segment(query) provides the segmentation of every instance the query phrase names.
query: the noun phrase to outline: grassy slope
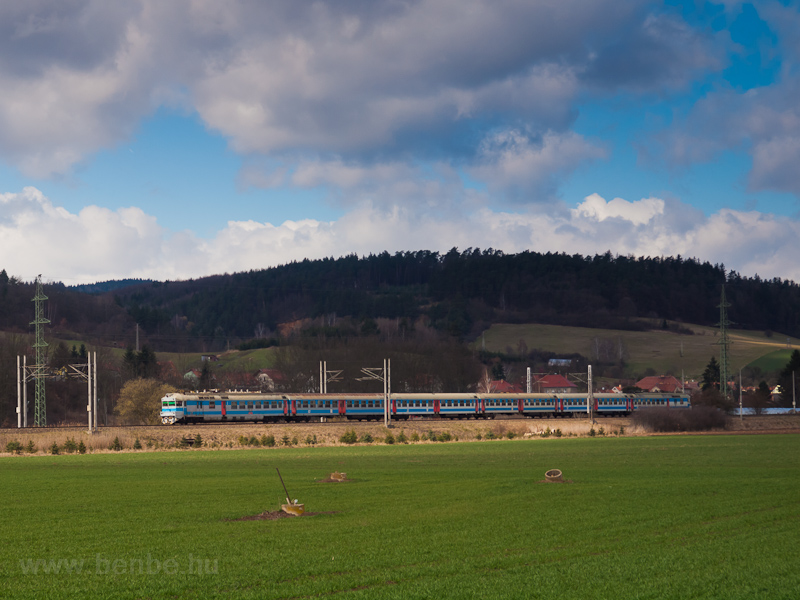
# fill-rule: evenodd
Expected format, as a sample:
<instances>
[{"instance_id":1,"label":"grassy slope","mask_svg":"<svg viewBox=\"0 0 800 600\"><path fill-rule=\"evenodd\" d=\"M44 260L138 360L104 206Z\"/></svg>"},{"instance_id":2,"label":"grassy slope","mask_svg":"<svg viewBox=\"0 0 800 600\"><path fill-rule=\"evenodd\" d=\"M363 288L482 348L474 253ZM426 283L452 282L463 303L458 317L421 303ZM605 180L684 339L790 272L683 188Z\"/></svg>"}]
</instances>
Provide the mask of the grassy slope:
<instances>
[{"instance_id":1,"label":"grassy slope","mask_svg":"<svg viewBox=\"0 0 800 600\"><path fill-rule=\"evenodd\" d=\"M248 372L254 372L260 369L273 367L276 347L263 349L256 349L243 351L233 350L227 352L215 353L219 360L212 363L212 369L216 372L224 372L228 371L235 372L243 371ZM158 352L157 356L159 361L172 361L180 372L184 373L193 368L202 369L202 353L188 353L184 354L164 352Z\"/></svg>"},{"instance_id":2,"label":"grassy slope","mask_svg":"<svg viewBox=\"0 0 800 600\"><path fill-rule=\"evenodd\" d=\"M719 359L718 332L715 328L691 326L695 335L681 335L660 330L636 332L532 324L520 325L499 324L491 327L484 334L486 350L505 352L508 347L516 350L519 340L523 339L530 350L536 348L559 353L569 353L578 352L590 358L595 355L592 349L594 338L622 339L629 355L627 362L630 371L635 374L641 374L649 367L661 374L669 371L680 376L682 368L687 378L698 379L713 355ZM730 366L735 371L770 353L776 353L774 360L759 363L765 371L783 367L786 363L791 349L787 349L786 336L777 335L767 338L763 332L732 330L728 333L732 342L730 349ZM800 340L790 339L792 348L798 348Z\"/></svg>"},{"instance_id":3,"label":"grassy slope","mask_svg":"<svg viewBox=\"0 0 800 600\"><path fill-rule=\"evenodd\" d=\"M0 548L0 571L5 597L158 598L278 598L329 595L352 598L794 598L800 582L791 553L800 545L797 435L764 435L513 441L433 445L11 458L0 459L0 506L5 542ZM274 467L279 466L292 495L302 499L310 511L337 511L308 518L235 523L223 520L277 508L283 497ZM174 560L178 569L186 572L190 553L194 559L217 561L217 574L131 574L131 560ZM23 575L19 560L73 558L86 561L81 574ZM573 483L566 485L537 483L548 468L560 468ZM344 485L315 482L333 470L345 471L355 481ZM106 572L116 559L120 573Z\"/></svg>"}]
</instances>

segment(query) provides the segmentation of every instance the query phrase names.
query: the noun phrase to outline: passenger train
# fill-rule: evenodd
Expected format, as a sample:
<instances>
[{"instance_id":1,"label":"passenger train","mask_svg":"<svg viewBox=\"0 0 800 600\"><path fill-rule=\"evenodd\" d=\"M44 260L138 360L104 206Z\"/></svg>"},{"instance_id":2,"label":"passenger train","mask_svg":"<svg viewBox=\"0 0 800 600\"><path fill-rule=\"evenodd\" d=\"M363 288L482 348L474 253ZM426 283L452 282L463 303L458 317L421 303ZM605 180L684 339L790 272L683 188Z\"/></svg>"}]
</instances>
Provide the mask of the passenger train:
<instances>
[{"instance_id":1,"label":"passenger train","mask_svg":"<svg viewBox=\"0 0 800 600\"><path fill-rule=\"evenodd\" d=\"M336 418L348 420L380 420L384 418L384 396L380 394L318 394L227 392L210 391L195 393L171 393L162 398L161 419L164 424L207 422L257 422L318 421ZM587 413L587 394L495 393L391 393L389 397L391 419L440 418L452 419L505 417L515 415L526 417L563 417L582 416ZM659 406L680 409L691 409L689 394L677 393L620 394L616 393L599 393L594 395L593 414L600 416L626 416L642 408Z\"/></svg>"}]
</instances>

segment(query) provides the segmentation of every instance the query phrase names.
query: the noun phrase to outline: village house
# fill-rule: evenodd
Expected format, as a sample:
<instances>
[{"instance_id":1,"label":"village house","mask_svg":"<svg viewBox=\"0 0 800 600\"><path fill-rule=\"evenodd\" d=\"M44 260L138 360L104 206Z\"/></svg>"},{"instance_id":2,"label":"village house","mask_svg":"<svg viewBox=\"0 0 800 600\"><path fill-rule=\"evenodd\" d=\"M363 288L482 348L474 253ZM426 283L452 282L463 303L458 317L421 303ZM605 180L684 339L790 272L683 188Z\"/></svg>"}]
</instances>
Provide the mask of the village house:
<instances>
[{"instance_id":1,"label":"village house","mask_svg":"<svg viewBox=\"0 0 800 600\"><path fill-rule=\"evenodd\" d=\"M577 391L577 386L562 375L558 374L550 374L546 375L541 375L536 377L532 385L532 391L535 393L550 393L554 394L561 393L572 393Z\"/></svg>"}]
</instances>

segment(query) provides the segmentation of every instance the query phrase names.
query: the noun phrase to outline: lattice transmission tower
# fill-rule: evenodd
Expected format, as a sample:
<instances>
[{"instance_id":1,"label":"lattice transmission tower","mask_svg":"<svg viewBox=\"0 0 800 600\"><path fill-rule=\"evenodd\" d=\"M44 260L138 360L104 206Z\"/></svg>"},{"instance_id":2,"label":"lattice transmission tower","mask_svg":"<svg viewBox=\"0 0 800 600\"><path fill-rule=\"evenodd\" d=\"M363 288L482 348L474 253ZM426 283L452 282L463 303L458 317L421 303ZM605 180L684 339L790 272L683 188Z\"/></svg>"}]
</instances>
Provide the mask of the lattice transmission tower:
<instances>
[{"instance_id":1,"label":"lattice transmission tower","mask_svg":"<svg viewBox=\"0 0 800 600\"><path fill-rule=\"evenodd\" d=\"M727 401L728 397L729 361L729 350L730 342L728 334L728 328L731 324L727 316L727 308L731 305L726 301L725 294L725 285L723 284L721 290L721 298L719 306L720 312L720 320L718 324L720 331L719 339L717 343L720 347L720 392Z\"/></svg>"},{"instance_id":2,"label":"lattice transmission tower","mask_svg":"<svg viewBox=\"0 0 800 600\"><path fill-rule=\"evenodd\" d=\"M38 275L36 281L36 294L33 300L35 304L35 320L30 323L35 326L35 342L33 346L35 350L36 364L31 367L31 373L34 377L35 387L34 425L40 427L46 427L46 404L45 381L47 374L46 360L47 356L46 349L48 345L44 339L44 325L51 322L44 317L44 310L43 301L49 299L43 294L41 275Z\"/></svg>"}]
</instances>

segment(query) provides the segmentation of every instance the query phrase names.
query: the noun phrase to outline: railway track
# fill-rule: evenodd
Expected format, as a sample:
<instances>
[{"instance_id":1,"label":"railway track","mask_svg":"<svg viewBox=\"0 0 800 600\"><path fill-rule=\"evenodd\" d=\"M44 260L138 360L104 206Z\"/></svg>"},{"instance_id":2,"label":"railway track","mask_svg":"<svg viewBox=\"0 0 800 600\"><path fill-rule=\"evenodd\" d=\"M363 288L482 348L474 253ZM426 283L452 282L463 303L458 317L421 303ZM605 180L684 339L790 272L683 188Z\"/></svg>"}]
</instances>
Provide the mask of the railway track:
<instances>
[{"instance_id":1,"label":"railway track","mask_svg":"<svg viewBox=\"0 0 800 600\"><path fill-rule=\"evenodd\" d=\"M227 427L243 427L262 428L266 426L309 426L322 427L351 426L356 427L361 426L365 427L382 425L382 420L329 420L324 422L316 421L278 421L265 423L259 421L203 422L169 425L99 425L98 430L106 431L121 430L128 431L158 429L168 430L173 429L177 430L190 427L212 428ZM445 425L449 423L480 424L489 424L493 422L538 423L552 422L556 423L585 421L588 417L576 418L567 417L549 418L505 416L481 419L471 418L459 419L423 418L407 420L392 420L391 424L395 427L425 423L430 424ZM79 431L88 429L88 425L59 425L57 426L18 428L0 428L0 434L9 434L22 431ZM629 422L630 417L595 417L595 422L600 424L614 421Z\"/></svg>"}]
</instances>

